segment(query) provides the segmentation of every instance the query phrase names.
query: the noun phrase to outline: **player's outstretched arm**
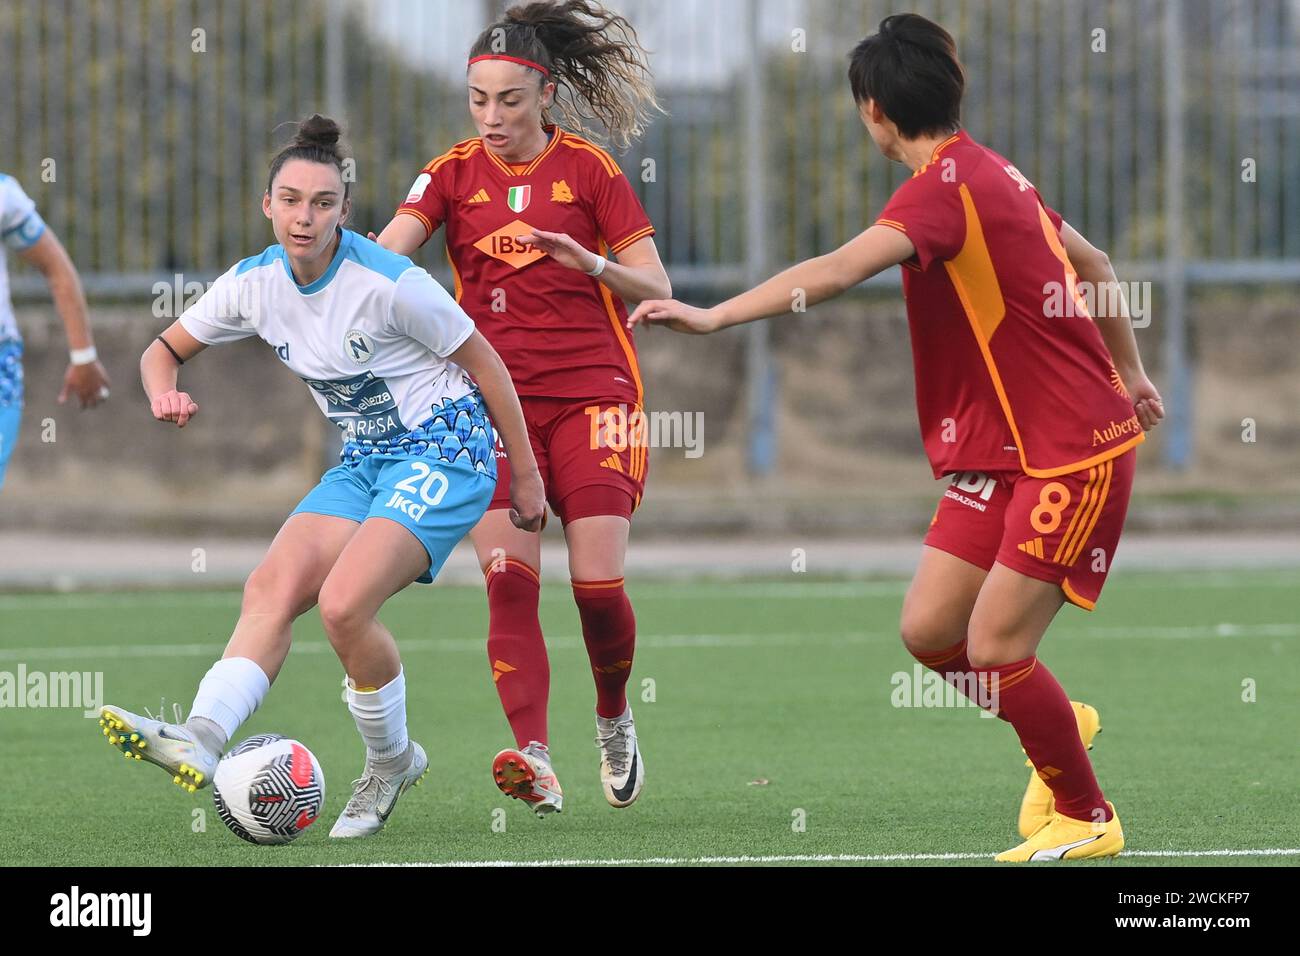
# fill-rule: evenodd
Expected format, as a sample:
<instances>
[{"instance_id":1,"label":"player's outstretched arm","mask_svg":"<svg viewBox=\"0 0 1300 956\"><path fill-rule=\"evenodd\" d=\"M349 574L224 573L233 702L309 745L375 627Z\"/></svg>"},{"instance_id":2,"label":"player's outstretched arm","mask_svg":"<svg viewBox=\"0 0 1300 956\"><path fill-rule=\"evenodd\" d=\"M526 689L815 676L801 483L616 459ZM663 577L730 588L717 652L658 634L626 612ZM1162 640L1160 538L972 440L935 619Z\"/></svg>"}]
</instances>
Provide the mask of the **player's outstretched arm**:
<instances>
[{"instance_id":1,"label":"player's outstretched arm","mask_svg":"<svg viewBox=\"0 0 1300 956\"><path fill-rule=\"evenodd\" d=\"M177 391L179 365L206 348L206 344L196 339L178 320L152 342L142 355L140 364L142 383L155 419L166 422L174 422L182 428L197 414L198 408L188 393Z\"/></svg>"},{"instance_id":2,"label":"player's outstretched arm","mask_svg":"<svg viewBox=\"0 0 1300 956\"><path fill-rule=\"evenodd\" d=\"M876 274L911 257L915 250L910 240L900 232L887 226L874 225L835 251L797 264L758 286L710 309L697 309L672 299L643 301L628 318L628 329L642 322L664 324L678 332L705 334L729 327L789 312L798 306L809 307L832 298Z\"/></svg>"},{"instance_id":3,"label":"player's outstretched arm","mask_svg":"<svg viewBox=\"0 0 1300 956\"><path fill-rule=\"evenodd\" d=\"M629 245L618 254L619 261L606 260L599 273L599 281L615 295L627 302L640 302L649 299L661 299L671 297L671 285L652 237L645 237ZM565 267L588 274L595 270L603 257L585 248L567 234L535 230L517 237L523 242L533 245Z\"/></svg>"},{"instance_id":4,"label":"player's outstretched arm","mask_svg":"<svg viewBox=\"0 0 1300 956\"><path fill-rule=\"evenodd\" d=\"M1062 223L1061 236L1067 255L1079 279L1090 284L1097 293L1094 297L1094 319L1134 405L1135 412L1144 430L1150 430L1165 416L1161 397L1144 370L1133 329L1127 301L1106 253L1095 247L1067 223Z\"/></svg>"},{"instance_id":5,"label":"player's outstretched arm","mask_svg":"<svg viewBox=\"0 0 1300 956\"><path fill-rule=\"evenodd\" d=\"M20 253L23 259L41 272L50 290L55 308L64 326L69 348L74 360L69 363L58 398L62 405L72 393L76 395L82 408L92 407L107 399L110 382L106 371L94 353L94 343L89 324L87 305L78 273L65 249L52 230L47 227L35 243ZM77 353L85 354L85 359L78 360Z\"/></svg>"},{"instance_id":6,"label":"player's outstretched arm","mask_svg":"<svg viewBox=\"0 0 1300 956\"><path fill-rule=\"evenodd\" d=\"M448 359L465 369L476 381L509 459L511 474L511 522L524 531L539 531L544 517L545 497L543 485L529 439L519 400L508 371L495 350L479 332L474 331Z\"/></svg>"},{"instance_id":7,"label":"player's outstretched arm","mask_svg":"<svg viewBox=\"0 0 1300 956\"><path fill-rule=\"evenodd\" d=\"M368 237L390 251L402 255L411 256L428 239L423 223L411 215L395 215L381 233L377 236L372 232L368 233Z\"/></svg>"}]
</instances>

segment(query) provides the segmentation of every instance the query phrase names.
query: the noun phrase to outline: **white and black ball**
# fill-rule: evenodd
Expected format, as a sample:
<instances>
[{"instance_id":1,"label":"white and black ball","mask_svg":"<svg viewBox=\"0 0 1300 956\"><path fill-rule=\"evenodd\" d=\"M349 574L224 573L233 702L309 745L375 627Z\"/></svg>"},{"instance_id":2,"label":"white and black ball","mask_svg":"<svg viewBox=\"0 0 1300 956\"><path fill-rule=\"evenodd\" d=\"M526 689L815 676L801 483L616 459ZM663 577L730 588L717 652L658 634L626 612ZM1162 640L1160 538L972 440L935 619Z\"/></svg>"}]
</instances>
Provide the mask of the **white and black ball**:
<instances>
[{"instance_id":1,"label":"white and black ball","mask_svg":"<svg viewBox=\"0 0 1300 956\"><path fill-rule=\"evenodd\" d=\"M213 796L218 815L231 831L244 840L261 845L287 844L296 838L318 817L325 800L324 776L316 757L301 742L276 734L261 734L244 740L221 759L213 778Z\"/></svg>"}]
</instances>

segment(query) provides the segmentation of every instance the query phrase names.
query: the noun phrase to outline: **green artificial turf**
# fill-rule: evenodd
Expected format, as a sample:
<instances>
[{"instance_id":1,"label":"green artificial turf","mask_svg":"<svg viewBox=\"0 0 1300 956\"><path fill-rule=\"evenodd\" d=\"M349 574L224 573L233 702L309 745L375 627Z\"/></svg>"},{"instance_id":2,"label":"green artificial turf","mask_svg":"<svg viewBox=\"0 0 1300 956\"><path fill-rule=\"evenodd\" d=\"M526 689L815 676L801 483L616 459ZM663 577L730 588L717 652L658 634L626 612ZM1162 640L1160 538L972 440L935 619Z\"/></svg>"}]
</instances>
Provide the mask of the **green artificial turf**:
<instances>
[{"instance_id":1,"label":"green artificial turf","mask_svg":"<svg viewBox=\"0 0 1300 956\"><path fill-rule=\"evenodd\" d=\"M763 856L798 864L810 857L979 854L981 859L848 860L861 863L979 864L1018 842L1014 820L1028 771L1011 727L969 708L893 707L891 675L913 669L895 631L904 583L806 580L794 575L783 581L632 584L640 637L630 689L647 775L640 802L620 811L606 805L599 787L592 685L568 588L547 583L540 610L552 655L551 748L565 795L564 813L543 820L496 790L488 772L495 751L513 744L497 702L483 645L487 615L481 589L414 587L394 598L380 615L403 647L411 734L429 753L432 769L423 786L404 795L384 832L366 840L332 841L327 833L362 765L363 749L340 693L341 671L313 611L297 625L294 650L263 706L237 735L274 731L299 739L315 752L325 771L328 801L319 821L289 847L255 848L229 834L214 811L210 790L185 795L151 764L123 761L79 708L0 709L0 863L102 866L682 860ZM1092 754L1103 789L1118 809L1128 841L1125 856L1089 865L1295 865L1300 838L1295 728L1300 727L1300 575L1277 572L1113 575L1096 613L1063 608L1040 653L1071 696L1099 707L1103 729ZM198 681L225 642L240 606L235 592L0 595L0 671L102 671L105 703L157 712L160 696L188 707ZM1139 856L1154 851L1255 850L1290 849L1290 856ZM1254 682L1255 701L1242 700L1247 680Z\"/></svg>"}]
</instances>

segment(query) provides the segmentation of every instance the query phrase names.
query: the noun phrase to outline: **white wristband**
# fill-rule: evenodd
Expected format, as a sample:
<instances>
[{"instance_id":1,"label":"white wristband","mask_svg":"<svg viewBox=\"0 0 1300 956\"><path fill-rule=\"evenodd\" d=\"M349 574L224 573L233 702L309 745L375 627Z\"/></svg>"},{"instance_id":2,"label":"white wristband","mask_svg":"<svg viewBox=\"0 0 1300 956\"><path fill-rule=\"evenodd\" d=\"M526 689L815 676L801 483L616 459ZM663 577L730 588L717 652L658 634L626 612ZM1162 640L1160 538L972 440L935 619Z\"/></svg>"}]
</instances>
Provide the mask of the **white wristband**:
<instances>
[{"instance_id":1,"label":"white wristband","mask_svg":"<svg viewBox=\"0 0 1300 956\"><path fill-rule=\"evenodd\" d=\"M98 357L96 349L93 345L86 348L70 350L70 361L72 365L79 366L87 365L96 362Z\"/></svg>"},{"instance_id":2,"label":"white wristband","mask_svg":"<svg viewBox=\"0 0 1300 956\"><path fill-rule=\"evenodd\" d=\"M602 274L607 264L607 259L600 255L596 255L596 264L594 268L586 274L592 277L597 277Z\"/></svg>"}]
</instances>

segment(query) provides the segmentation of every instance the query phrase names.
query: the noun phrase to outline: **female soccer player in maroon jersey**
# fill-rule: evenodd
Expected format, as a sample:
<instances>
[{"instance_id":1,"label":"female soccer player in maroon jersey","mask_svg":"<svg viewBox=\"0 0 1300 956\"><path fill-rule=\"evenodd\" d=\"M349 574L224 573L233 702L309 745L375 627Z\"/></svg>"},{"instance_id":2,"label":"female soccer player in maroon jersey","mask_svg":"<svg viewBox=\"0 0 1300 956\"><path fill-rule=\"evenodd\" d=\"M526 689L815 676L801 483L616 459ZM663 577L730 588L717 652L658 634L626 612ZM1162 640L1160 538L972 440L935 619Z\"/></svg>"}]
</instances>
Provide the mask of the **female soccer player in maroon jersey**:
<instances>
[{"instance_id":1,"label":"female soccer player in maroon jersey","mask_svg":"<svg viewBox=\"0 0 1300 956\"><path fill-rule=\"evenodd\" d=\"M635 31L627 21L586 0L513 6L473 44L468 65L470 112L479 133L426 164L378 242L399 253L410 254L444 224L458 301L505 361L523 404L549 503L564 524L573 592L596 685L597 740L605 798L615 807L629 806L638 795L645 775L626 693L635 643L635 619L624 589L624 562L632 515L643 493L647 465L642 381L623 303L672 295L652 237L655 230L613 157L587 139L549 120L554 106L578 130L583 116L595 116L620 147L636 138L658 105ZM540 539L513 526L507 516L510 468L498 451L499 493L471 537L486 578L490 615L488 649L492 675L518 746L496 755L493 776L502 791L529 802L539 815L561 809L562 794L547 751L548 662L538 617Z\"/></svg>"},{"instance_id":2,"label":"female soccer player in maroon jersey","mask_svg":"<svg viewBox=\"0 0 1300 956\"><path fill-rule=\"evenodd\" d=\"M890 199L874 225L835 251L799 264L749 291L706 311L669 300L641 302L627 324L662 323L681 332L703 333L787 312L798 290L810 305L833 297L882 270L900 263L913 346L918 410L923 437L935 476L952 475L926 537L922 558L902 607L901 634L908 651L1013 726L1034 769L1019 815L1023 843L999 855L998 860L1074 859L1115 855L1124 847L1121 827L1094 776L1086 751L1100 725L1096 709L1071 702L1036 653L1046 629L1065 600L1092 609L1114 556L1133 480L1137 444L1163 416L1162 402L1143 368L1122 295L1113 314L1090 315L1078 279L1105 290L1118 289L1109 260L1044 204L1034 186L1006 159L973 141L958 125L965 78L950 34L919 15L890 16L850 54L849 80L863 121L881 153L915 171Z\"/></svg>"}]
</instances>

